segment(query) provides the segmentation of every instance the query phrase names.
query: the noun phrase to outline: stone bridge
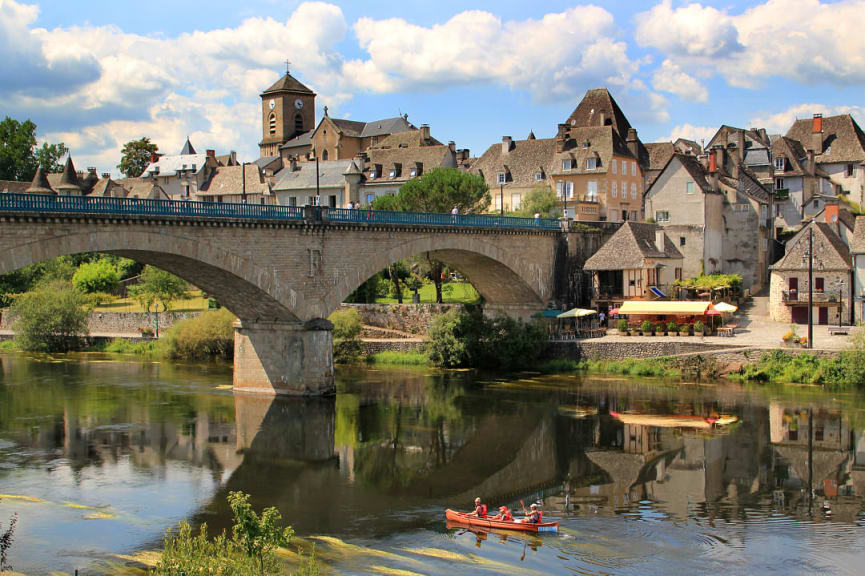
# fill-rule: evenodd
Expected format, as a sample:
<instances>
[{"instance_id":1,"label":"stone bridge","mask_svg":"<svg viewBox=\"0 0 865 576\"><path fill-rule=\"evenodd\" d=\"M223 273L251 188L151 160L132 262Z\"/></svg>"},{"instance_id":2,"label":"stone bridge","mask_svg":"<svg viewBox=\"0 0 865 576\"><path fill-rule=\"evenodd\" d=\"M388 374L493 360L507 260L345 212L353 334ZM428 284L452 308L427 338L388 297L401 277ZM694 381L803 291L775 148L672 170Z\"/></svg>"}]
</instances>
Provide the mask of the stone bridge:
<instances>
[{"instance_id":1,"label":"stone bridge","mask_svg":"<svg viewBox=\"0 0 865 576\"><path fill-rule=\"evenodd\" d=\"M126 199L97 199L118 202L118 207L98 207L87 197L75 199L69 211L55 207L56 200L46 208L4 198L20 195L0 194L0 274L62 255L91 252L110 253L162 268L203 289L238 317L235 336L235 389L268 393L320 394L334 391L330 325L323 320L368 278L398 260L427 253L464 274L483 297L486 310L524 317L554 301L568 303L568 252L597 249L601 235L590 242L585 232L565 234L555 224L542 226L523 218L523 226L513 224L506 218L479 216L453 218L449 215L426 215L439 221L369 222L353 213L354 221L335 221L319 217L310 218L301 208L298 216L265 218L264 207L254 216L202 217L157 207L144 214L128 212Z\"/></svg>"}]
</instances>

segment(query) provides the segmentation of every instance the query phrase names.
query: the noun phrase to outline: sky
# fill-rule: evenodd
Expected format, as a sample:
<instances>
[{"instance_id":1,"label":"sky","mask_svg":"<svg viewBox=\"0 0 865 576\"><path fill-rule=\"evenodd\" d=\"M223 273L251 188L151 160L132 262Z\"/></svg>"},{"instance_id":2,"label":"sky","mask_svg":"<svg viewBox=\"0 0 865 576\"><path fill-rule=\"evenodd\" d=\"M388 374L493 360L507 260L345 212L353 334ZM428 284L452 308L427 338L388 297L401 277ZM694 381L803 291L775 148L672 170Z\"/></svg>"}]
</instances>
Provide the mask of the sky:
<instances>
[{"instance_id":1,"label":"sky","mask_svg":"<svg viewBox=\"0 0 865 576\"><path fill-rule=\"evenodd\" d=\"M865 120L865 0L672 1L668 0L573 2L487 1L318 2L277 0L209 1L0 0L0 115L35 121L39 140L66 143L79 170L87 166L116 173L123 143L147 135L166 153L178 153L187 135L197 149L236 150L241 160L255 160L261 135L260 93L284 73L287 58L293 75L316 92L316 118L320 121L325 104L331 116L366 121L406 114L414 125L430 124L433 136L479 155L506 135L522 140L532 130L537 137L552 137L588 89L607 86L644 142L687 138L708 140L721 124L765 128L771 133L785 133L795 118L823 114L852 113L861 126Z\"/></svg>"}]
</instances>

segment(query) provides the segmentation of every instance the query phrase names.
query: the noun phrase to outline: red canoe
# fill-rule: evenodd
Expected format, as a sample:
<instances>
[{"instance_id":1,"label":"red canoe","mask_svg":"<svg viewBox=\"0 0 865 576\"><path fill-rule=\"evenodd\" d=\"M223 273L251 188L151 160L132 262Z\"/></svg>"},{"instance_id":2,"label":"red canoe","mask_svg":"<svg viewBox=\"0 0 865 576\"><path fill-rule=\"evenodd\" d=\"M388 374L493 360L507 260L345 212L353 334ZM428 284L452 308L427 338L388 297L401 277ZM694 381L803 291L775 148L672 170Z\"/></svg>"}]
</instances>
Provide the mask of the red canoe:
<instances>
[{"instance_id":1,"label":"red canoe","mask_svg":"<svg viewBox=\"0 0 865 576\"><path fill-rule=\"evenodd\" d=\"M487 518L480 518L452 510L446 509L446 516L447 520L464 525L476 527L537 533L546 532L557 532L558 528L558 522L528 523L509 521L494 520Z\"/></svg>"}]
</instances>

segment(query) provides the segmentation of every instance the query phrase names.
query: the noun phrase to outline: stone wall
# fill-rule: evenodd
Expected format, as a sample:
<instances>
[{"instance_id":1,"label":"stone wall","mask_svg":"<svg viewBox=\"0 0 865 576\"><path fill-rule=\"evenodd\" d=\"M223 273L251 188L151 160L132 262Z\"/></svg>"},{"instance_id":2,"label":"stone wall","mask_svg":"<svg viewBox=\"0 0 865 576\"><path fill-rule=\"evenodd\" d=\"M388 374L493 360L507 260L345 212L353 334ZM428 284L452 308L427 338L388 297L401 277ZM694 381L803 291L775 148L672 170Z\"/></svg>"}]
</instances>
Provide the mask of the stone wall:
<instances>
[{"instance_id":1,"label":"stone wall","mask_svg":"<svg viewBox=\"0 0 865 576\"><path fill-rule=\"evenodd\" d=\"M416 334L426 334L432 321L435 317L452 309L462 307L458 304L346 304L342 304L340 309L356 309L360 315L362 323L370 326L374 326Z\"/></svg>"},{"instance_id":2,"label":"stone wall","mask_svg":"<svg viewBox=\"0 0 865 576\"><path fill-rule=\"evenodd\" d=\"M388 340L386 341L379 340L375 341L362 341L363 355L368 356L386 351L409 352L423 352L426 342L413 340Z\"/></svg>"},{"instance_id":3,"label":"stone wall","mask_svg":"<svg viewBox=\"0 0 865 576\"><path fill-rule=\"evenodd\" d=\"M706 352L729 349L738 347L726 345L703 344L698 342L676 341L640 342L636 340L632 342L577 341L565 342L551 342L547 350L547 358L563 358L577 360L588 359L613 360L621 360L629 358L650 358L664 356L672 356L689 353Z\"/></svg>"},{"instance_id":4,"label":"stone wall","mask_svg":"<svg viewBox=\"0 0 865 576\"><path fill-rule=\"evenodd\" d=\"M130 312L100 312L91 314L88 320L89 333L110 334L137 334L142 327L155 328L154 314L149 314ZM200 315L200 312L170 312L159 314L159 325L160 331L169 328L179 321ZM0 330L11 330L14 318L6 308L0 311Z\"/></svg>"}]
</instances>

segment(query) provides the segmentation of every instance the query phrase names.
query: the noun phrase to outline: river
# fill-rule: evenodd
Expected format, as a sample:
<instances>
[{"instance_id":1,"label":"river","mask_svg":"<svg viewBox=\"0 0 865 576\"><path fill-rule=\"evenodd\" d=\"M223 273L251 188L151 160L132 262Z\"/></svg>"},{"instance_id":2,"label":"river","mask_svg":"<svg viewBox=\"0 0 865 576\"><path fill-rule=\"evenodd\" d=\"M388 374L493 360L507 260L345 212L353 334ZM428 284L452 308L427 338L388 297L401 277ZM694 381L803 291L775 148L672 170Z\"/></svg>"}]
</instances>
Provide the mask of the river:
<instances>
[{"instance_id":1,"label":"river","mask_svg":"<svg viewBox=\"0 0 865 576\"><path fill-rule=\"evenodd\" d=\"M302 540L315 542L320 558L338 574L530 574L861 573L865 553L865 396L828 393L813 389L550 376L504 379L422 369L339 368L335 399L299 400L232 395L230 367L155 363L91 354L34 359L21 355L0 355L0 523L5 528L12 513L20 515L10 560L17 573L34 574L80 570L82 574L119 573L132 565L124 557L158 548L164 531L184 519L219 530L231 526L225 498L232 489L250 493L255 507L277 506ZM445 507L468 509L477 494L493 505L540 501L546 516L559 519L560 533L541 537L478 533L445 526Z\"/></svg>"}]
</instances>

